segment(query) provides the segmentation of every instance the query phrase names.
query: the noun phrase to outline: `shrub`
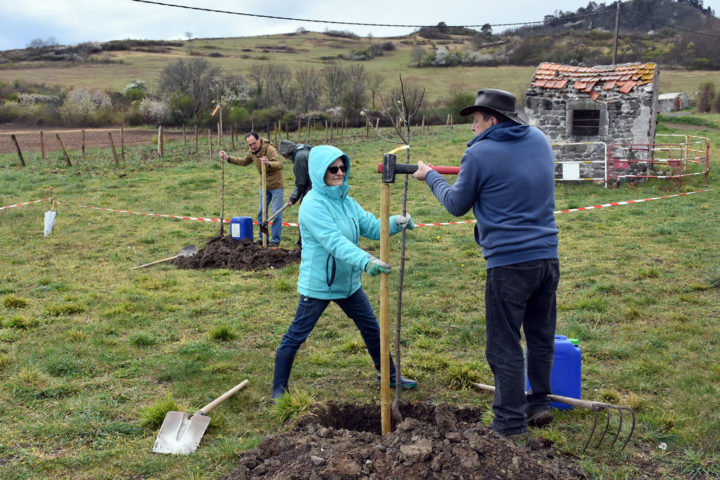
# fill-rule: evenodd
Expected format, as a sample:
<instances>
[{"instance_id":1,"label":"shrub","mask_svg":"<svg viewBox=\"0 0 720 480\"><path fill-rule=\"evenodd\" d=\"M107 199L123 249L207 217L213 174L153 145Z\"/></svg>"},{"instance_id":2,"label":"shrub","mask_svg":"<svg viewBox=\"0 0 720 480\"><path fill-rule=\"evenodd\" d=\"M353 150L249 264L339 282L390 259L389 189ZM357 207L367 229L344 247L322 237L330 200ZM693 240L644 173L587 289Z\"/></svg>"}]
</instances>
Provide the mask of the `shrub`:
<instances>
[{"instance_id":1,"label":"shrub","mask_svg":"<svg viewBox=\"0 0 720 480\"><path fill-rule=\"evenodd\" d=\"M712 106L712 102L715 96L715 84L709 81L701 84L699 93L697 99L696 111L702 113L710 113Z\"/></svg>"},{"instance_id":2,"label":"shrub","mask_svg":"<svg viewBox=\"0 0 720 480\"><path fill-rule=\"evenodd\" d=\"M237 335L227 326L220 326L211 332L211 339L222 341L226 341L234 339Z\"/></svg>"},{"instance_id":3,"label":"shrub","mask_svg":"<svg viewBox=\"0 0 720 480\"><path fill-rule=\"evenodd\" d=\"M29 303L26 299L12 295L9 295L3 299L3 305L7 308L26 308Z\"/></svg>"}]
</instances>

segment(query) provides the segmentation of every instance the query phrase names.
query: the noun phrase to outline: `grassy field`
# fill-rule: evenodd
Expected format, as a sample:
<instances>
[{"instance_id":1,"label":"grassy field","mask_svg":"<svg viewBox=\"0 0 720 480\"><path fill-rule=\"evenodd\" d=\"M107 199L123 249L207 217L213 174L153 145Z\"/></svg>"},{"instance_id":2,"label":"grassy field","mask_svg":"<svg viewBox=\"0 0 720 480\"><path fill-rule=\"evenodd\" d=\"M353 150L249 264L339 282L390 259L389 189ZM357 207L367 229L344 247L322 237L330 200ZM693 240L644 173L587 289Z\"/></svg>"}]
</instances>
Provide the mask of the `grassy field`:
<instances>
[{"instance_id":1,"label":"grassy field","mask_svg":"<svg viewBox=\"0 0 720 480\"><path fill-rule=\"evenodd\" d=\"M263 62L281 63L293 70L310 67L320 70L331 61L343 65L349 65L351 61L335 59L340 54L348 56L352 50L368 49L371 41L366 38L351 39L332 37L319 33L309 33L301 35L281 35L216 39L196 39L182 42L183 47L171 47L168 53L122 52L111 52L108 59L114 63L105 63L70 65L43 64L25 65L21 63L0 66L0 82L12 83L16 79L62 86L67 88L80 84L104 90L121 91L131 80L140 79L147 81L150 91L155 91L161 70L179 58L190 59L192 55L203 55L210 63L219 67L227 74L247 75L252 64ZM523 98L531 76L537 66L523 67L506 66L499 67L414 68L411 53L416 41L420 42L425 49L431 49L430 41L409 36L389 39L375 38L373 42L393 41L397 48L369 61L361 62L369 72L379 73L386 77L385 87L397 84L398 75L402 74L406 81L426 89L426 102L431 103L443 99L452 90L473 92L482 87L501 87ZM683 91L691 96L704 81L718 81L719 71L690 71L665 69L660 66L660 93ZM463 49L462 39L447 46L451 49ZM221 53L222 57L207 57L212 53Z\"/></svg>"},{"instance_id":2,"label":"grassy field","mask_svg":"<svg viewBox=\"0 0 720 480\"><path fill-rule=\"evenodd\" d=\"M220 229L217 224L99 211L81 205L163 214L219 217L220 167L216 159L189 154L181 143L167 145L165 159L156 159L152 147L132 149L124 169L116 168L110 152L90 151L88 162L68 168L59 154L42 163L39 154L27 154L28 167L18 168L15 156L0 156L0 207L47 197L51 185L59 202L56 225L50 237L43 238L43 216L50 202L0 210L0 474L3 479L224 478L233 468L237 453L255 446L264 435L284 428L269 400L274 351L295 311L297 266L267 271L179 270L167 264L131 271L134 266L173 255L188 243L201 246ZM701 176L684 181L681 190L708 192L604 209L558 214L562 276L558 297L558 333L579 339L583 355L583 398L631 406L638 413L637 433L622 455L605 447L581 452L594 418L588 410L561 411L552 427L537 433L554 441L558 451L574 456L595 480L636 478L646 461L662 467L670 478L720 478L720 422L717 399L720 392L720 261L720 178L720 133L715 128L696 131L712 139L711 173L707 185ZM490 407L491 395L463 387L470 380L493 383L484 358L484 262L472 236L473 225L419 227L408 235L403 304L403 371L420 382L419 390L404 394L404 400L454 403ZM354 325L332 304L298 355L290 386L323 402L330 400L380 404L376 376ZM250 386L211 413L212 421L197 452L188 456L166 456L151 453L165 400L173 400L182 411L193 411L247 377ZM395 144L372 139L337 142L352 157L351 194L368 210L378 214L380 180L374 166ZM676 187L658 179L643 185L606 189L592 183L557 185L556 210L676 194ZM412 159L456 166L471 132L465 127L412 137ZM258 177L254 170L226 166L225 216L255 215ZM420 182L410 182L408 208L417 223L453 220ZM378 278L366 278L363 285L376 306L379 294ZM392 213L401 209L402 182L392 186ZM284 227L283 247L295 246L296 228ZM391 239L392 263L398 266L399 237ZM361 247L378 254L379 242L364 240ZM284 221L295 222L298 210L290 208ZM391 275L392 306L398 274ZM704 117L718 124L720 115Z\"/></svg>"}]
</instances>

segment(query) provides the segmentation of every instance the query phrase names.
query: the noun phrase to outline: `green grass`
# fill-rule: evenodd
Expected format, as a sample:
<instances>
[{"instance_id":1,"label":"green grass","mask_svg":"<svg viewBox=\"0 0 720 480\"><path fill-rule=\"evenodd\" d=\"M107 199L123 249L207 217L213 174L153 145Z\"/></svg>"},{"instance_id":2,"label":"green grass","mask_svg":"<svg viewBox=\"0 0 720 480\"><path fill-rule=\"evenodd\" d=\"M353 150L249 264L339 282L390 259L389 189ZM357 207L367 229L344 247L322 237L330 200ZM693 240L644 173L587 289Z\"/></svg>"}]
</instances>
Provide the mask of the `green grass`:
<instances>
[{"instance_id":1,"label":"green grass","mask_svg":"<svg viewBox=\"0 0 720 480\"><path fill-rule=\"evenodd\" d=\"M41 203L0 211L0 414L0 476L9 479L50 478L102 479L123 478L226 478L240 450L256 447L263 435L280 431L307 403L334 400L379 404L376 376L355 325L332 304L298 353L290 384L305 396L280 413L270 400L274 352L297 306L297 266L268 271L179 270L166 263L131 271L134 266L173 255L188 243L201 246L219 231L219 224L109 212L80 206L216 218L220 215L220 169L216 159L186 152L181 143L168 143L164 160L155 157L151 146L129 149L125 168L117 168L108 151L88 151L88 162L67 168L61 159L42 162L39 153L27 154L28 167L20 168L14 155L0 156L0 207L47 196L51 185L59 202L53 234L42 237L43 215L50 205ZM683 180L682 192L713 188L711 192L624 206L558 215L562 277L558 294L558 332L579 339L583 355L583 396L590 399L632 406L639 416L637 433L623 455L607 449L581 451L592 424L592 413L580 410L559 412L549 434L559 451L574 455L595 479L634 478L641 473L631 459L644 459L667 469L667 478L717 477L720 430L717 409L720 324L719 201L720 133L710 131L713 157L708 185L701 176ZM484 262L472 238L473 225L419 227L408 234L403 304L402 371L420 382L419 389L402 394L405 400L467 404L489 408L492 396L468 388L469 382L493 383L484 356ZM152 454L157 427L168 410L195 411L247 377L250 385L211 412L212 421L197 452L185 458ZM351 156L351 193L369 212L379 213L379 179L375 165L395 143L347 137L336 144ZM661 180L609 190L590 183L558 185L555 210L673 194L678 188ZM411 159L456 166L471 135L468 126L413 136ZM225 217L256 214L257 171L233 166L225 168ZM410 181L407 207L418 223L452 220L422 183ZM374 306L379 302L379 278L364 278L364 286ZM391 212L401 211L402 181L392 185ZM297 229L284 227L283 247L294 247ZM399 237L391 238L392 264L398 265ZM362 240L361 246L378 255L380 242ZM297 222L297 208L290 208L284 220ZM394 300L399 277L392 275L389 283ZM702 117L717 123L717 114ZM293 181L287 164L288 189Z\"/></svg>"}]
</instances>

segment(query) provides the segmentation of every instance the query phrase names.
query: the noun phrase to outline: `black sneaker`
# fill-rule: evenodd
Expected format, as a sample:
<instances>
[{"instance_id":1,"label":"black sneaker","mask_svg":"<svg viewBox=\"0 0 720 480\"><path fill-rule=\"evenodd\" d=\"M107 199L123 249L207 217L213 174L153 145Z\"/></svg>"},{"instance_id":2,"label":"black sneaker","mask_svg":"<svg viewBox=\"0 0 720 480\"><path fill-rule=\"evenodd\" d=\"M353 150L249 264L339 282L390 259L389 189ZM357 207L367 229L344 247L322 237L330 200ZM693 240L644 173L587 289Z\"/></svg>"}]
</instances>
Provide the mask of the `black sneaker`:
<instances>
[{"instance_id":1,"label":"black sneaker","mask_svg":"<svg viewBox=\"0 0 720 480\"><path fill-rule=\"evenodd\" d=\"M554 416L551 410L547 409L548 410L541 410L529 415L528 416L526 421L529 426L537 427L541 427L550 424L554 420Z\"/></svg>"}]
</instances>

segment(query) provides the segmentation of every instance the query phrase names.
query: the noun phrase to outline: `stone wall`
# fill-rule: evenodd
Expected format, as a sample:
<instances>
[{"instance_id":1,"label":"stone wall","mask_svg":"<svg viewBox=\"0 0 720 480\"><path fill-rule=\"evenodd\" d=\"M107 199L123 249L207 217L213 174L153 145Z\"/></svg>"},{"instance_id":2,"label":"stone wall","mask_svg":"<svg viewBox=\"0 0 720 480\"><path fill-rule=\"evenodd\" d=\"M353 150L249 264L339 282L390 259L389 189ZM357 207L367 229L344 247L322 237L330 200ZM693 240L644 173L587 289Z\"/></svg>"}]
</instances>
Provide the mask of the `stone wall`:
<instances>
[{"instance_id":1,"label":"stone wall","mask_svg":"<svg viewBox=\"0 0 720 480\"><path fill-rule=\"evenodd\" d=\"M571 84L561 89L551 89L531 86L527 91L525 110L530 120L530 124L540 128L548 137L553 144L566 144L592 142L602 142L606 144L653 144L655 134L657 103L656 76L654 81L648 84L635 86L629 93L621 93L615 90L599 92L598 98L594 100L586 93L575 90ZM605 148L601 146L573 145L561 146L554 147L558 162L589 162L594 161L598 163L580 163L579 168L581 178L597 178L604 177ZM576 110L599 111L597 135L573 135L574 114ZM556 169L557 178L562 179L564 170L574 173L573 167L560 164Z\"/></svg>"}]
</instances>

